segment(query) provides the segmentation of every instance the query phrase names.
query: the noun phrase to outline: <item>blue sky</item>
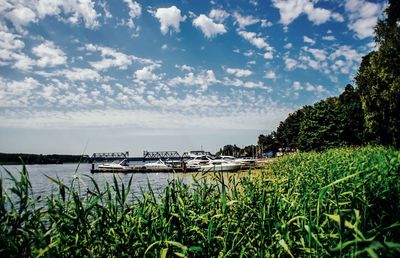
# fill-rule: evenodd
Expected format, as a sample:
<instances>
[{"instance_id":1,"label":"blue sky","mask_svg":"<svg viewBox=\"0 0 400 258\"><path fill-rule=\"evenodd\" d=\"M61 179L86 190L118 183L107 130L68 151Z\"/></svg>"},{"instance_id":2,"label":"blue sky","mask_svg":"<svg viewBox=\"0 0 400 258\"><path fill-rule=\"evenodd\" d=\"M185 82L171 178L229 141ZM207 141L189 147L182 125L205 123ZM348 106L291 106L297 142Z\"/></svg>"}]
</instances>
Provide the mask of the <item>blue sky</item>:
<instances>
[{"instance_id":1,"label":"blue sky","mask_svg":"<svg viewBox=\"0 0 400 258\"><path fill-rule=\"evenodd\" d=\"M225 144L247 145L256 143L258 134L271 132L290 113L302 106L310 104L327 97L339 95L347 83L351 83L362 57L376 47L373 41L373 28L384 9L386 1L348 0L314 0L170 1L14 0L0 0L0 148L0 152L69 153L116 151L128 151L139 156L143 150L186 150L203 148L213 152Z\"/></svg>"}]
</instances>

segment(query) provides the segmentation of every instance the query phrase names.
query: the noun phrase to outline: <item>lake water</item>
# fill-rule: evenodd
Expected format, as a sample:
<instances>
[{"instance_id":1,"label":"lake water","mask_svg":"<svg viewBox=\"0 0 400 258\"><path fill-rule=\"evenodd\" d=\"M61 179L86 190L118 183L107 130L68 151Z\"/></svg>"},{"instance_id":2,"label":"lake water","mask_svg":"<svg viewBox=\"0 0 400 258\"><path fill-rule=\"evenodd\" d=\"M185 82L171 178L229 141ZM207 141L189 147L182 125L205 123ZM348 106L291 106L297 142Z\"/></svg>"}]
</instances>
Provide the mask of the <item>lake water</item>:
<instances>
[{"instance_id":1,"label":"lake water","mask_svg":"<svg viewBox=\"0 0 400 258\"><path fill-rule=\"evenodd\" d=\"M140 196L142 191L148 191L148 183L150 183L151 187L155 193L160 193L168 183L169 180L176 178L181 178L184 182L188 183L192 182L192 178L194 174L156 173L136 173L132 174L116 173L90 173L91 164L79 164L51 164L47 165L26 165L32 186L33 193L35 197L40 196L44 197L48 195L52 192L57 193L58 191L58 186L48 178L46 176L61 180L65 185L69 186L75 176L79 179L80 188L84 191L92 185L91 180L86 176L92 176L102 190L107 181L111 186L113 183L113 175L120 179L126 186L132 176L133 177L132 181L131 192L135 195ZM12 182L8 179L9 177L5 171L6 169L19 178L19 172L23 167L19 165L8 165L0 167L0 174L3 179L3 186L7 189L12 186Z\"/></svg>"}]
</instances>

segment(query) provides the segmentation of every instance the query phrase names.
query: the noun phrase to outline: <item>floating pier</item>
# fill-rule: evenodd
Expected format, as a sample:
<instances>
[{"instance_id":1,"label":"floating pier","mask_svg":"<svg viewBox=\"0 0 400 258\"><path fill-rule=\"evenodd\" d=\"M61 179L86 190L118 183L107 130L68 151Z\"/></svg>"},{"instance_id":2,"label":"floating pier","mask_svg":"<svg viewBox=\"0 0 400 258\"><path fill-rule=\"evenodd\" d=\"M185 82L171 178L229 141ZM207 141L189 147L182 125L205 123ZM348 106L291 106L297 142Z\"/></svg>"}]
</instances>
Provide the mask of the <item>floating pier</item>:
<instances>
[{"instance_id":1,"label":"floating pier","mask_svg":"<svg viewBox=\"0 0 400 258\"><path fill-rule=\"evenodd\" d=\"M182 173L195 172L199 172L199 168L187 168L184 166L171 167L163 168L147 168L141 165L136 165L123 168L106 168L108 169L100 168L101 169L97 168L92 163L92 168L90 172L93 173Z\"/></svg>"}]
</instances>

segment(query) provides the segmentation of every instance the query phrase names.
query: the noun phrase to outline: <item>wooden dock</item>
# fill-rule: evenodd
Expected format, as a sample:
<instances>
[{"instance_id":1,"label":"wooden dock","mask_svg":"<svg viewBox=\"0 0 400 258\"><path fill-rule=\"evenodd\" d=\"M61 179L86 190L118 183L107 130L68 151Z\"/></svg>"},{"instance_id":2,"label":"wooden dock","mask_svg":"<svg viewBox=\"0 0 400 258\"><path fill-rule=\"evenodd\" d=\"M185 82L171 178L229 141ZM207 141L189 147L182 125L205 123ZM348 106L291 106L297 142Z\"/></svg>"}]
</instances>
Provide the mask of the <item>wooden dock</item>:
<instances>
[{"instance_id":1,"label":"wooden dock","mask_svg":"<svg viewBox=\"0 0 400 258\"><path fill-rule=\"evenodd\" d=\"M131 166L122 169L118 169L106 168L108 169L100 168L102 169L96 168L92 168L90 172L93 173L184 173L195 172L199 172L199 168L188 168L178 167L158 168L148 168L141 166Z\"/></svg>"}]
</instances>

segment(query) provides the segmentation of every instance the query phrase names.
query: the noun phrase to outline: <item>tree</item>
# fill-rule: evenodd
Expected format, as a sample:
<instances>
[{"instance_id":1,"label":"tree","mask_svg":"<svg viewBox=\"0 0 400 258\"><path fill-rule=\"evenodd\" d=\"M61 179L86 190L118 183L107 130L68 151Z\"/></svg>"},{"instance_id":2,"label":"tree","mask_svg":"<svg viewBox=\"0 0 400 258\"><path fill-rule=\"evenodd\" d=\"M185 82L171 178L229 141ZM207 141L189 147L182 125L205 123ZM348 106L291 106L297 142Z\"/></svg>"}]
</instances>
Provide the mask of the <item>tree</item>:
<instances>
[{"instance_id":1,"label":"tree","mask_svg":"<svg viewBox=\"0 0 400 258\"><path fill-rule=\"evenodd\" d=\"M284 121L280 123L277 129L276 136L277 142L280 147L283 147L298 148L298 139L300 130L300 126L303 119L304 115L303 109L300 109L288 115L288 116Z\"/></svg>"},{"instance_id":2,"label":"tree","mask_svg":"<svg viewBox=\"0 0 400 258\"><path fill-rule=\"evenodd\" d=\"M276 152L278 148L278 146L275 132L271 132L270 134L266 135L260 135L258 138L258 145L262 147L262 152L269 152L271 151Z\"/></svg>"},{"instance_id":3,"label":"tree","mask_svg":"<svg viewBox=\"0 0 400 258\"><path fill-rule=\"evenodd\" d=\"M381 144L400 147L400 47L400 1L396 0L389 0L389 4L385 12L387 17L379 21L375 29L375 41L379 47L377 51L372 52L363 58L360 68L355 78L357 85L357 90L361 98L365 119L367 131L372 139Z\"/></svg>"},{"instance_id":4,"label":"tree","mask_svg":"<svg viewBox=\"0 0 400 258\"><path fill-rule=\"evenodd\" d=\"M340 105L338 111L339 122L341 126L340 130L342 134L338 137L347 145L361 145L367 141L365 134L365 126L364 113L363 111L360 97L353 87L352 85L348 84L345 88L344 92L339 96L339 101Z\"/></svg>"}]
</instances>

